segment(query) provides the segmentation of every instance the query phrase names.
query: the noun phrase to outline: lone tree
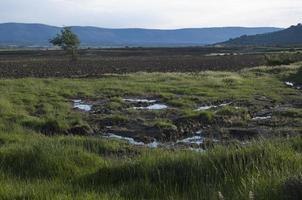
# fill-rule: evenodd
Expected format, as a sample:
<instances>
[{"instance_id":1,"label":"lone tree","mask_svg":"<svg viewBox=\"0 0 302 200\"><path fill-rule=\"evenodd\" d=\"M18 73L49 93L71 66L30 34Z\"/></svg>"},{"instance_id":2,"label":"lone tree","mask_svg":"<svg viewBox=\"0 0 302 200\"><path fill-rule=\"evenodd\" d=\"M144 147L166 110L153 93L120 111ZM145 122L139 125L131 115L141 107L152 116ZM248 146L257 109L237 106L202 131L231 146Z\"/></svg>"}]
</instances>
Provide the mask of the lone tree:
<instances>
[{"instance_id":1,"label":"lone tree","mask_svg":"<svg viewBox=\"0 0 302 200\"><path fill-rule=\"evenodd\" d=\"M70 27L64 27L61 31L61 33L57 34L58 35L54 38L49 40L50 43L56 46L58 46L62 48L64 50L71 54L73 60L76 60L77 50L80 44L80 41L78 37L75 33L72 32Z\"/></svg>"}]
</instances>

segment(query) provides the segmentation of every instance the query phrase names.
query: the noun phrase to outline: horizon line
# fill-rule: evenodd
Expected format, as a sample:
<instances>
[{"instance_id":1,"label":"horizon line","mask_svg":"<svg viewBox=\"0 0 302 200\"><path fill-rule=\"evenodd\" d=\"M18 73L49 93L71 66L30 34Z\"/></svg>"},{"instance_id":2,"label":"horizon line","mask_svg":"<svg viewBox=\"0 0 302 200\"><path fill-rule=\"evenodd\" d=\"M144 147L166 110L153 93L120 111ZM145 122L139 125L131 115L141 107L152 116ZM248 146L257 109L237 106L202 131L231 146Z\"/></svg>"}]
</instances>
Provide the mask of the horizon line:
<instances>
[{"instance_id":1,"label":"horizon line","mask_svg":"<svg viewBox=\"0 0 302 200\"><path fill-rule=\"evenodd\" d=\"M159 30L168 30L166 31L173 30L193 29L202 29L221 28L274 28L285 29L296 24L291 25L286 27L268 26L243 26L239 25L219 26L214 26L194 27L189 27L169 28L158 28L138 27L106 27L94 25L64 25L58 26L60 25L55 25L39 22L0 22L0 24L16 24L35 25L42 25L54 27L58 28L69 27L89 27L93 28L110 29L140 29Z\"/></svg>"}]
</instances>

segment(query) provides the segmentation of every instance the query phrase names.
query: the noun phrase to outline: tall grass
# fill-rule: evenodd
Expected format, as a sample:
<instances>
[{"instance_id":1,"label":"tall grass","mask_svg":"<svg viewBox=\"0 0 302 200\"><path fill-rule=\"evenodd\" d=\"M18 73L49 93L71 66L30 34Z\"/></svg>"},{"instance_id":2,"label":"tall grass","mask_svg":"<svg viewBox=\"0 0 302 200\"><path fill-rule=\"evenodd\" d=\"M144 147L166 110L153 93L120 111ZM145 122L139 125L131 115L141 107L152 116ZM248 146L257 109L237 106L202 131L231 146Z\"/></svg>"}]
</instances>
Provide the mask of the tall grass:
<instances>
[{"instance_id":1,"label":"tall grass","mask_svg":"<svg viewBox=\"0 0 302 200\"><path fill-rule=\"evenodd\" d=\"M1 180L0 199L219 199L218 191L222 193L225 199L248 199L251 191L256 199L283 199L287 191L283 190L283 183L289 178L302 173L302 138L298 137L288 140L277 139L272 141L256 141L246 146L240 146L232 145L226 148L218 146L206 153L198 153L191 151L179 150L175 151L162 149L154 150L130 146L122 142L110 141L105 139L63 136L50 138L35 134L7 134L1 133L0 138L1 143L0 150L0 174Z\"/></svg>"}]
</instances>

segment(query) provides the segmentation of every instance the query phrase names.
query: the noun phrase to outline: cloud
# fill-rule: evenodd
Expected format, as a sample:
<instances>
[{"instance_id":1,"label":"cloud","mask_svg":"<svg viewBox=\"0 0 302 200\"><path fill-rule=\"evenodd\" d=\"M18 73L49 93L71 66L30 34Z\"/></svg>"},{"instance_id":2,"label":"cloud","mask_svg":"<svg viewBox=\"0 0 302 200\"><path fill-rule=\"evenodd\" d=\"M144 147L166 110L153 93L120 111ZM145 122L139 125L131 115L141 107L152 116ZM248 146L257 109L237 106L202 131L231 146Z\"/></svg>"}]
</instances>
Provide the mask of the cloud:
<instances>
[{"instance_id":1,"label":"cloud","mask_svg":"<svg viewBox=\"0 0 302 200\"><path fill-rule=\"evenodd\" d=\"M0 22L33 22L50 24L55 25L88 25L106 27L137 27L160 28L202 27L217 26L280 26L284 27L298 23L302 14L302 0L296 0L229 0L162 0L84 0L28 0L24 1L16 0L0 1Z\"/></svg>"}]
</instances>

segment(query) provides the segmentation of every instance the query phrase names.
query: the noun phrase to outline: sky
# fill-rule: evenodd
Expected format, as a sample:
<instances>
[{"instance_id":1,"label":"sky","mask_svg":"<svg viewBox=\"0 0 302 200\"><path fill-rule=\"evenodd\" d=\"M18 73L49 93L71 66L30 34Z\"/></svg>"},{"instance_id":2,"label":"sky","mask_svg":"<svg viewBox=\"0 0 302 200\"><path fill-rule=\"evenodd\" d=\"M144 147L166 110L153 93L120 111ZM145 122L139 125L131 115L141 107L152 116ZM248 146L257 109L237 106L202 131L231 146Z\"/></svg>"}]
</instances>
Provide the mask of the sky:
<instances>
[{"instance_id":1,"label":"sky","mask_svg":"<svg viewBox=\"0 0 302 200\"><path fill-rule=\"evenodd\" d=\"M286 27L302 22L302 0L0 0L0 23L11 22L40 23L58 26L70 26L74 25L87 26L94 26L110 28L156 28L163 29L211 27L236 26L243 26L248 27L263 26Z\"/></svg>"}]
</instances>

